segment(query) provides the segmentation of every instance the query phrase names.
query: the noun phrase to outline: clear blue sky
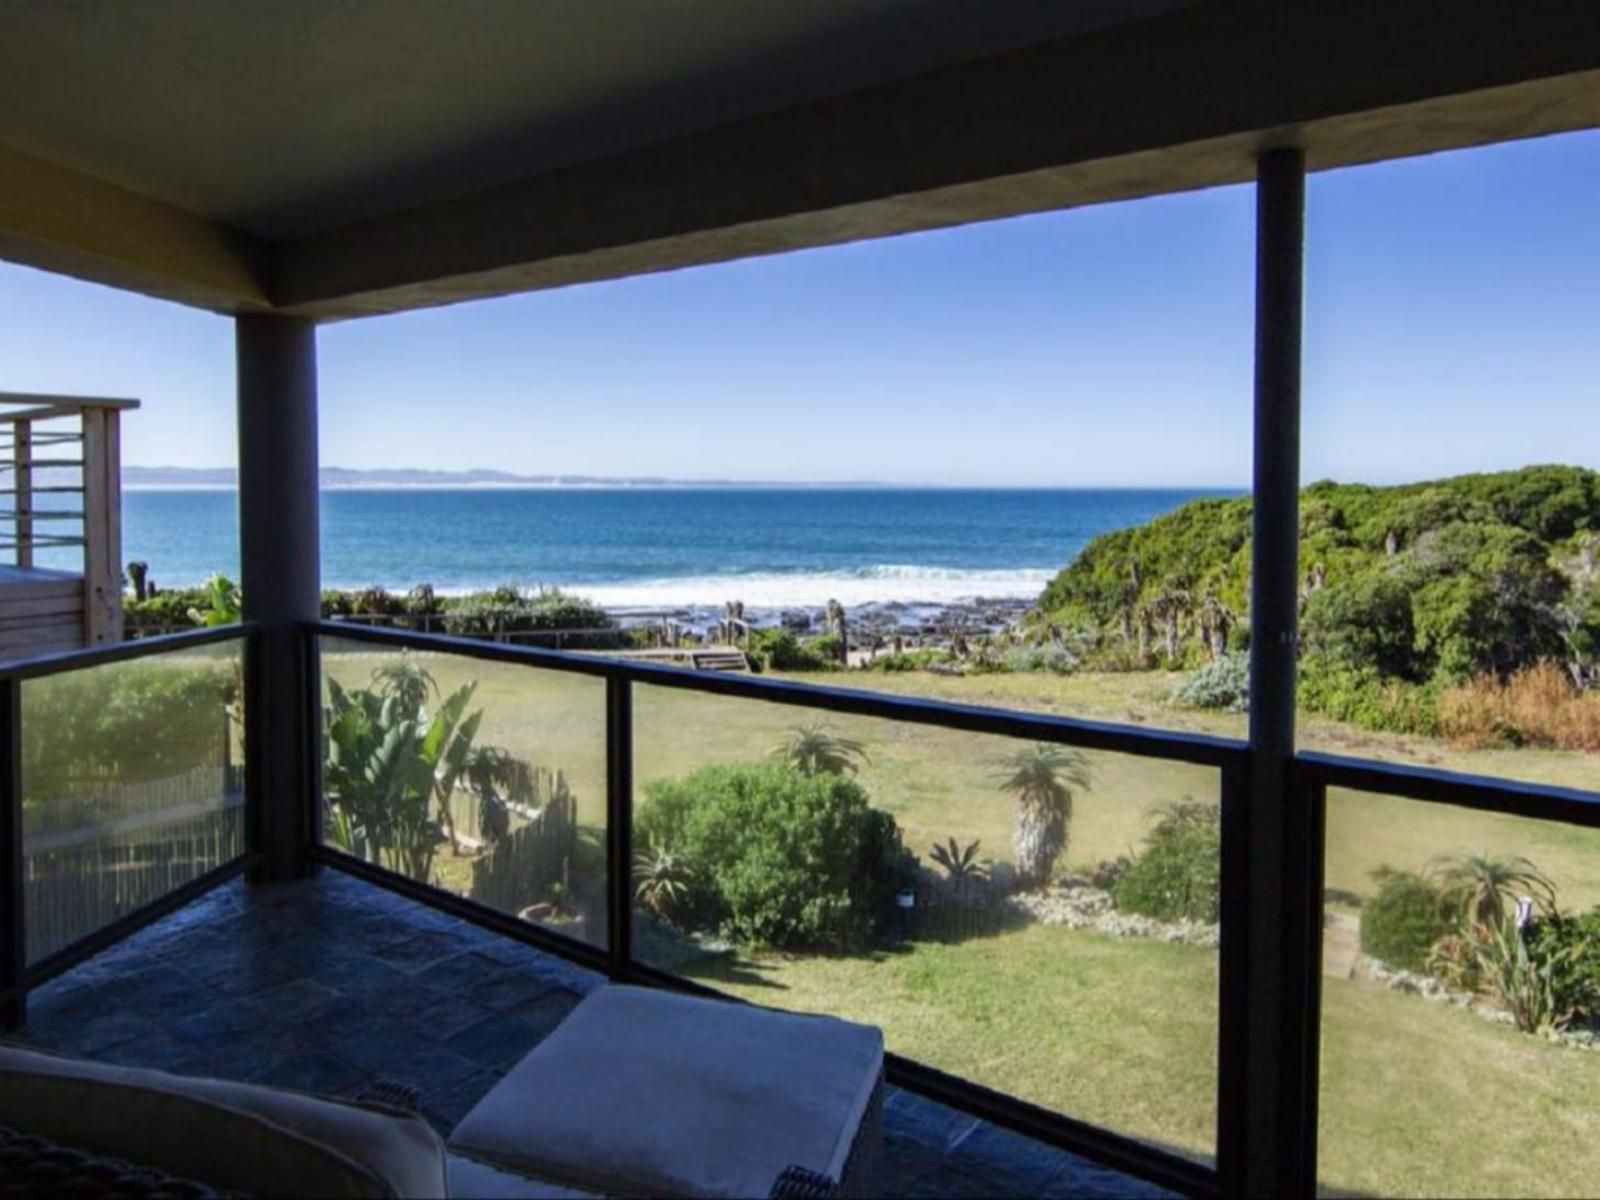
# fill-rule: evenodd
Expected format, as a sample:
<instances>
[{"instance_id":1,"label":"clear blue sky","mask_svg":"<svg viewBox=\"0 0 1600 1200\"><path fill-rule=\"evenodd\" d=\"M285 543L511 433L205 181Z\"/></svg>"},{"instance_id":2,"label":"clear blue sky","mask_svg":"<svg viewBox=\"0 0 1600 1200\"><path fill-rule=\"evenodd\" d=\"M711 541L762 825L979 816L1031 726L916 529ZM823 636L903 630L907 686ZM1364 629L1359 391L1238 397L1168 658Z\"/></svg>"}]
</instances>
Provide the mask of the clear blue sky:
<instances>
[{"instance_id":1,"label":"clear blue sky","mask_svg":"<svg viewBox=\"0 0 1600 1200\"><path fill-rule=\"evenodd\" d=\"M350 467L491 467L531 472L1035 485L1247 483L1249 458L1252 192L1243 187L1000 222L325 327L320 334L323 463ZM1309 185L1305 475L1386 482L1553 460L1600 466L1600 137L1582 134L1318 175ZM209 314L0 264L0 389L135 394L146 406L127 422L125 461L145 465L225 466L234 460L232 324Z\"/></svg>"}]
</instances>

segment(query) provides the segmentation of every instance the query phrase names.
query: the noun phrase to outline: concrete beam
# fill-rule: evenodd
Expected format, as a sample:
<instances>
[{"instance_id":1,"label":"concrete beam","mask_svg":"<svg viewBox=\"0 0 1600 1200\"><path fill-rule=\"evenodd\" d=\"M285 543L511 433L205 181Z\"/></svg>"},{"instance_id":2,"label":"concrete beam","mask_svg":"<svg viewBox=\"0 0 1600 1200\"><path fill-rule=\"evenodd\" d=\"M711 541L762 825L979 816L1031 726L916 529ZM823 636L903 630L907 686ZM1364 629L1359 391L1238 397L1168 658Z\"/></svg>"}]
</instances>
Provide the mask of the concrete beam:
<instances>
[{"instance_id":1,"label":"concrete beam","mask_svg":"<svg viewBox=\"0 0 1600 1200\"><path fill-rule=\"evenodd\" d=\"M263 310L271 305L260 280L266 245L196 216L93 177L0 144L0 257L14 262L221 312Z\"/></svg>"},{"instance_id":2,"label":"concrete beam","mask_svg":"<svg viewBox=\"0 0 1600 1200\"><path fill-rule=\"evenodd\" d=\"M1263 146L1297 144L1314 170L1600 125L1600 7L1589 0L1523 0L1511 14L1499 0L1373 0L1216 2L806 105L282 246L268 288L284 309L321 319L372 314L925 229L1002 216L1246 181Z\"/></svg>"}]
</instances>

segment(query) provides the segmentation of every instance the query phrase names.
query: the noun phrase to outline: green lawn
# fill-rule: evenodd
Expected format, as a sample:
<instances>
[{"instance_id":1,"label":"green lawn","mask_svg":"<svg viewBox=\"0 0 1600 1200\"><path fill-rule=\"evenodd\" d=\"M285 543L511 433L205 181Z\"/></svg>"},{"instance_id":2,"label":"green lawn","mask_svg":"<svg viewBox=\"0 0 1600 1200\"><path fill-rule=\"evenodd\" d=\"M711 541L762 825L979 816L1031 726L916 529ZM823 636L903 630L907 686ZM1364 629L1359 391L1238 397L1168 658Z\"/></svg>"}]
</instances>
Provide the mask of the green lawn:
<instances>
[{"instance_id":1,"label":"green lawn","mask_svg":"<svg viewBox=\"0 0 1600 1200\"><path fill-rule=\"evenodd\" d=\"M1213 1149L1216 996L1214 952L1035 926L956 944L928 944L876 958L762 958L702 967L708 980L760 1002L851 1016L880 1025L900 1052L1089 1120L1202 1156ZM1323 1177L1330 1189L1398 1194L1592 1193L1600 1162L1600 1055L1558 1047L1423 1000L1340 979L1327 981ZM1371 870L1384 864L1416 869L1437 855L1473 851L1528 855L1552 877L1569 908L1600 904L1600 833L1387 798L1336 793L1329 800L1328 885L1368 895ZM864 743L870 758L860 775L875 804L895 813L911 849L926 858L934 841L981 839L983 857L1009 858L1011 800L995 786L996 760L1013 745L1004 739L840 716L834 727ZM580 819L595 828L604 822L604 687L598 680L430 655L426 662L446 690L474 678L485 716L480 739L566 773L579 799ZM1243 717L1174 711L1160 700L1172 679L1156 675L946 677L857 673L823 681L942 698L1241 737ZM808 714L804 710L643 686L635 688L635 774L641 785L709 763L757 759ZM1066 864L1079 868L1138 846L1154 804L1216 796L1215 771L1123 755L1095 754L1093 790L1077 798ZM1599 789L1600 756L1537 751L1467 751L1432 741L1369 734L1324 721L1305 720L1302 746ZM379 656L328 653L325 665L344 682L362 682Z\"/></svg>"},{"instance_id":2,"label":"green lawn","mask_svg":"<svg viewBox=\"0 0 1600 1200\"><path fill-rule=\"evenodd\" d=\"M686 973L753 1002L805 1011L823 1011L882 1026L895 1051L1060 1111L1200 1157L1214 1154L1217 1001L1217 955L1212 951L1034 925L957 944L913 943L907 950L874 957L720 959L692 967Z\"/></svg>"},{"instance_id":3,"label":"green lawn","mask_svg":"<svg viewBox=\"0 0 1600 1200\"><path fill-rule=\"evenodd\" d=\"M690 972L708 983L761 1004L841 1015L882 1025L892 1049L1072 1115L1203 1158L1213 1153L1216 1013L1213 951L1034 926L957 945L925 944L874 959L744 958L710 964ZM1328 1192L1392 1195L1592 1195L1600 1175L1600 1055L1553 1045L1465 1013L1369 985L1329 979L1325 986L1320 1180Z\"/></svg>"}]
</instances>

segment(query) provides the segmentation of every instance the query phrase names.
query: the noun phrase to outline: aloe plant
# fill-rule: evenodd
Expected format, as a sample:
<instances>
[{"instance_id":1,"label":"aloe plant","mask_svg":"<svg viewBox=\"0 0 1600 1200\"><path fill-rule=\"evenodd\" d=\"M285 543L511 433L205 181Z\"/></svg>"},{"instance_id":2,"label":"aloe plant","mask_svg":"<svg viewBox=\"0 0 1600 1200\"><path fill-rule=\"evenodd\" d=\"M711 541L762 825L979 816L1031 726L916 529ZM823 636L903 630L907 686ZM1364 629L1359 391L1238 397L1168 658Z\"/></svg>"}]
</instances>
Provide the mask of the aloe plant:
<instances>
[{"instance_id":1,"label":"aloe plant","mask_svg":"<svg viewBox=\"0 0 1600 1200\"><path fill-rule=\"evenodd\" d=\"M657 917L669 919L682 910L691 893L693 876L690 865L682 855L664 846L647 844L634 856L635 893L640 902Z\"/></svg>"},{"instance_id":2,"label":"aloe plant","mask_svg":"<svg viewBox=\"0 0 1600 1200\"><path fill-rule=\"evenodd\" d=\"M1489 855L1467 855L1434 859L1426 872L1440 889L1444 904L1469 925L1494 931L1505 923L1520 897L1528 896L1544 911L1553 911L1555 900L1554 885L1531 861L1523 857L1504 857Z\"/></svg>"}]
</instances>

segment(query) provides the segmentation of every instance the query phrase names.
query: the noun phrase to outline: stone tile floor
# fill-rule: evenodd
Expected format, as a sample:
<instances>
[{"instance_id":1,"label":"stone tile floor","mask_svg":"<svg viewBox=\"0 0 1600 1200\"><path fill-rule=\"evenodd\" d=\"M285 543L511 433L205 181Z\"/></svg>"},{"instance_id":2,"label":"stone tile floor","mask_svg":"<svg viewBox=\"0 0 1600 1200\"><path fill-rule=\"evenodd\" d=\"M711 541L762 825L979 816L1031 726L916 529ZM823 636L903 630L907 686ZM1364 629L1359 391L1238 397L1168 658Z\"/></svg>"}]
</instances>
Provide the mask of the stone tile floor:
<instances>
[{"instance_id":1,"label":"stone tile floor","mask_svg":"<svg viewBox=\"0 0 1600 1200\"><path fill-rule=\"evenodd\" d=\"M506 1070L560 1023L586 992L604 981L596 974L337 872L326 871L313 881L267 887L225 886L33 992L24 1038L42 1046L112 1062L334 1094L354 1091L375 1077L398 1079L419 1088L423 1113L445 1135ZM1163 1196L1161 1189L894 1088L887 1098L880 1194L906 1197Z\"/></svg>"}]
</instances>

